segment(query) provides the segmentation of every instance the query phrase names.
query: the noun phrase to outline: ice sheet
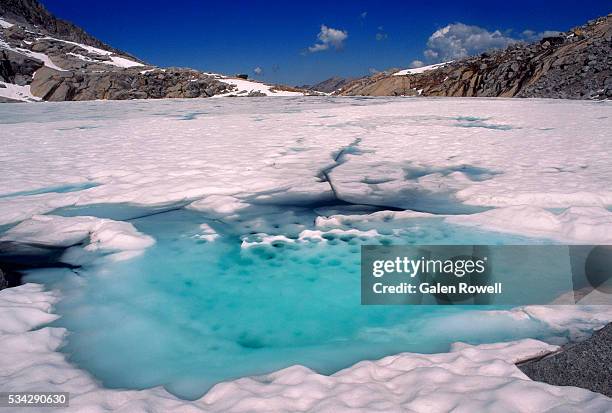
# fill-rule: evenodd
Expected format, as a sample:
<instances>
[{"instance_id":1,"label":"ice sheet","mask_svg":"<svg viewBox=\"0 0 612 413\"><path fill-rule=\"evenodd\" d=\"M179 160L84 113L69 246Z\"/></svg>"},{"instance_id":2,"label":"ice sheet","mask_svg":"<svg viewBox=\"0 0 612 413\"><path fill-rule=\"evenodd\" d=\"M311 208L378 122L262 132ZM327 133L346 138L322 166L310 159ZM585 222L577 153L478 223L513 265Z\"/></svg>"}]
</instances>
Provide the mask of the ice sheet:
<instances>
[{"instance_id":1,"label":"ice sheet","mask_svg":"<svg viewBox=\"0 0 612 413\"><path fill-rule=\"evenodd\" d=\"M612 206L612 169L608 158L609 136L612 118L610 102L570 102L543 100L429 99L285 98L254 105L222 100L165 101L140 103L122 102L56 103L40 108L0 107L0 122L4 122L0 160L0 195L93 180L101 185L79 192L0 198L0 225L17 221L64 206L124 202L149 205L195 200L213 195L233 197L239 201L296 204L328 201L336 198L347 202L444 213L479 212L486 208L525 205L544 208L580 206L606 208ZM200 113L188 121L174 113ZM26 113L42 113L29 121Z\"/></svg>"},{"instance_id":2,"label":"ice sheet","mask_svg":"<svg viewBox=\"0 0 612 413\"><path fill-rule=\"evenodd\" d=\"M609 242L612 170L608 157L611 110L610 102L572 102L541 100L457 99L280 98L259 104L257 99L241 102L232 99L142 102L98 102L0 106L2 128L0 162L0 225L24 221L4 235L15 241L70 246L74 241L122 252L141 251L154 241L127 224L98 218L39 216L64 207L88 208L121 203L139 206L188 205L212 220L220 220L246 251L278 243L326 242L328 238L348 236L392 236L400 220L426 219L574 242ZM52 389L72 392L71 410L147 411L415 411L534 410L569 410L610 411L610 399L581 389L556 387L529 381L512 362L553 350L554 346L533 340L473 347L458 344L452 352L432 355L402 354L355 365L328 377L298 366L257 378L245 378L218 385L195 402L180 401L160 388L139 391L105 390L91 376L69 364L58 350L64 341L66 330L48 327L34 329L57 318L50 307L59 299L58 292L46 292L39 286L30 284L0 292L1 318L15 320L0 326L0 340L6 349L0 356L0 387L11 390ZM569 337L579 337L612 320L608 307L528 307L505 312L501 316L538 322ZM365 210L368 206L389 210L351 215L350 208L315 221L315 229L304 229L308 213L289 213L286 205L311 210L340 209L343 202ZM219 242L217 231L201 222L196 237L212 245ZM72 187L84 182L97 182L97 186L56 193L49 188ZM398 331L371 331L375 334L402 334Z\"/></svg>"}]
</instances>

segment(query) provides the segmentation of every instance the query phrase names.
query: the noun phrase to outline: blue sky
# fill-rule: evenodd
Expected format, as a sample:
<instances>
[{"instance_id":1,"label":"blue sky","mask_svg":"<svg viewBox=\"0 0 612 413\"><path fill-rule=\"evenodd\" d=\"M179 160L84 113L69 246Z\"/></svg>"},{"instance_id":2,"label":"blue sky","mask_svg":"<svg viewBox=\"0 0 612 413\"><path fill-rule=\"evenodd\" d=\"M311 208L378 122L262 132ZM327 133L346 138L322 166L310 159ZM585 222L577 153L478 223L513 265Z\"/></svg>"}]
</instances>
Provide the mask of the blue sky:
<instances>
[{"instance_id":1,"label":"blue sky","mask_svg":"<svg viewBox=\"0 0 612 413\"><path fill-rule=\"evenodd\" d=\"M516 40L533 39L550 30L565 30L612 11L609 1L469 1L341 1L282 2L237 0L212 2L192 0L161 1L117 0L94 1L72 0L42 0L43 4L57 16L73 22L101 40L135 55L150 63L162 66L181 66L229 74L242 73L267 81L295 85L314 83L332 76L361 76L377 70L438 62L478 52L491 47L502 46ZM433 33L448 26L436 38L430 39Z\"/></svg>"}]
</instances>

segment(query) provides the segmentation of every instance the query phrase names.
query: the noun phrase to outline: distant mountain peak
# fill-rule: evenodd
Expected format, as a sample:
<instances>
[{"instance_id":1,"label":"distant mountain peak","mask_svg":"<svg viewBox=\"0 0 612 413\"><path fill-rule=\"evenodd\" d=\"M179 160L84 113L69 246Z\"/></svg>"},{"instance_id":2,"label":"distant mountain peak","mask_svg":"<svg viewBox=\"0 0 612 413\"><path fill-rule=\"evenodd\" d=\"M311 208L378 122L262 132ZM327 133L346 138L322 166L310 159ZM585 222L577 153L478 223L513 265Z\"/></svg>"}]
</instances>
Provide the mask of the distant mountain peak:
<instances>
[{"instance_id":1,"label":"distant mountain peak","mask_svg":"<svg viewBox=\"0 0 612 413\"><path fill-rule=\"evenodd\" d=\"M208 97L217 95L230 96L287 96L304 95L305 91L278 85L269 85L259 82L212 73L206 73L186 68L161 68L150 65L131 55L107 45L73 24L57 18L50 13L36 0L3 0L0 4L0 102L48 100L54 101L108 99L182 98Z\"/></svg>"}]
</instances>

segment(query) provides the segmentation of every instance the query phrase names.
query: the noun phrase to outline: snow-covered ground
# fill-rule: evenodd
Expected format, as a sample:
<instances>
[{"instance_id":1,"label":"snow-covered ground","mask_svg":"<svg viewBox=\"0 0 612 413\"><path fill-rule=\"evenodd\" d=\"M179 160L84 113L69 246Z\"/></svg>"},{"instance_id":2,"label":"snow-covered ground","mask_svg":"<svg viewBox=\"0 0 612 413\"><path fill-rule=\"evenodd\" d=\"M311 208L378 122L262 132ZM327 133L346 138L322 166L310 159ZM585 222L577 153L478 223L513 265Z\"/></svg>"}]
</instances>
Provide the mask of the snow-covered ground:
<instances>
[{"instance_id":1,"label":"snow-covered ground","mask_svg":"<svg viewBox=\"0 0 612 413\"><path fill-rule=\"evenodd\" d=\"M103 56L108 56L112 61L103 61L102 63L124 68L143 66L143 64L127 58L118 55L110 51L99 48L61 39L50 37L44 37L43 40L49 40L57 42L61 42L77 46L87 52ZM91 61L87 60L86 56L79 56L85 61ZM78 57L78 53L76 56Z\"/></svg>"},{"instance_id":2,"label":"snow-covered ground","mask_svg":"<svg viewBox=\"0 0 612 413\"><path fill-rule=\"evenodd\" d=\"M30 102L35 101L39 101L40 98L33 96L30 90L30 85L22 86L14 84L3 82L0 81L0 97L7 98L13 100Z\"/></svg>"},{"instance_id":3,"label":"snow-covered ground","mask_svg":"<svg viewBox=\"0 0 612 413\"><path fill-rule=\"evenodd\" d=\"M347 202L444 213L474 207L495 207L499 209L468 217L471 224L491 225L492 219L507 207L530 206L513 210L515 224L499 216L506 228L521 225L521 231L542 231L547 227L559 237L581 216L592 216L598 224L589 228L599 234L612 222L612 187L612 172L608 154L612 107L609 102L570 102L546 100L420 99L285 98L276 102L221 100L61 103L23 107L1 106L0 114L3 124L0 159L0 225L15 222L65 206L126 202L144 205L157 205L223 195L225 209L245 207L245 200L296 203L330 200L333 190L319 175L327 168L336 196ZM79 191L54 191L54 187L91 183L98 185ZM568 241L586 241L595 232L569 231ZM558 208L587 207L561 216ZM110 121L89 116L91 112L114 119ZM20 196L21 192L37 190L37 195Z\"/></svg>"},{"instance_id":4,"label":"snow-covered ground","mask_svg":"<svg viewBox=\"0 0 612 413\"><path fill-rule=\"evenodd\" d=\"M271 85L256 81L230 77L217 74L210 74L217 78L220 81L227 84L233 85L237 88L230 92L224 93L226 94L215 95L215 97L221 97L233 95L239 96L243 95L247 95L250 93L260 93L269 96L287 97L296 96L303 96L305 93L278 89Z\"/></svg>"},{"instance_id":5,"label":"snow-covered ground","mask_svg":"<svg viewBox=\"0 0 612 413\"><path fill-rule=\"evenodd\" d=\"M413 74L417 74L424 73L424 72L442 67L449 63L453 62L451 61L447 61L449 62L445 62L431 65L423 66L416 68L406 69L393 73L393 76L403 76Z\"/></svg>"},{"instance_id":6,"label":"snow-covered ground","mask_svg":"<svg viewBox=\"0 0 612 413\"><path fill-rule=\"evenodd\" d=\"M375 229L433 215L454 224L576 243L612 243L612 167L609 160L612 107L609 102L492 99L292 98L268 100L172 100L137 102L92 102L0 106L0 146L0 224L17 225L0 235L2 240L60 246L84 242L84 250L111 252L106 258L129 259L151 247L155 241L126 222L108 219L46 215L61 207L127 203L148 208L179 204L228 223L245 213L286 205L310 205L338 200L355 204L399 208L407 211L381 211L358 215L331 212L317 219L314 230L294 238L280 238L295 223L279 213L277 228L253 218L259 242L306 242L330 231L353 231L361 237L379 237ZM427 412L464 411L611 411L611 399L579 388L561 388L531 381L514 366L515 362L556 350L557 346L534 340L475 346L457 344L447 353L427 355L407 353L359 363L327 377L299 365L264 376L244 378L216 385L201 399L191 402L178 399L160 387L139 391L105 389L92 376L70 364L58 350L68 334L65 329L43 326L58 317L52 308L62 295L33 283L0 292L0 327L0 388L10 390L70 391L72 411L226 411L404 411ZM611 307L538 307L522 307L503 313L518 320L535 320L567 337L576 338L612 320ZM201 226L203 236L212 243L219 237L209 226ZM253 241L245 236L240 241L245 249L252 247Z\"/></svg>"}]
</instances>

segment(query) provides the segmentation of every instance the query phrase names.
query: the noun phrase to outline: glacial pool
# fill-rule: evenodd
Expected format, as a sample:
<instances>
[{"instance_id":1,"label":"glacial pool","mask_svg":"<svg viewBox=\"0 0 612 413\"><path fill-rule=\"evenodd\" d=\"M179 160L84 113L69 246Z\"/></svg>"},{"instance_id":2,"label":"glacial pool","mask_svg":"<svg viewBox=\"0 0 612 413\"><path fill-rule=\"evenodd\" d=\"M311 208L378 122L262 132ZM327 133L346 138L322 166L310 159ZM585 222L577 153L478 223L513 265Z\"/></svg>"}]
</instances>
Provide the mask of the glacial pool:
<instances>
[{"instance_id":1,"label":"glacial pool","mask_svg":"<svg viewBox=\"0 0 612 413\"><path fill-rule=\"evenodd\" d=\"M450 344L457 341L473 343L496 342L528 337L545 339L556 334L539 321L515 319L508 311L484 313L493 307L456 306L360 306L360 244L384 242L394 244L521 244L542 242L537 240L451 225L438 218L418 218L393 232L380 228L383 238L369 239L352 236L329 236L322 242L277 242L258 244L261 232L284 235L291 241L303 228L311 228L318 214L345 213L346 206L313 208L263 206L230 220L214 220L199 212L179 208L145 214L137 210L125 212L123 217L140 216L129 220L139 231L155 238L156 243L140 256L126 261L110 262L91 254L79 258L83 265L75 269L44 269L31 271L24 281L39 282L61 291L63 297L54 310L62 317L50 325L66 328L69 332L62 350L71 362L90 373L107 387L141 389L161 385L177 396L188 399L197 399L216 383L246 376L259 375L297 364L304 365L321 373L330 374L364 359L373 359L402 352L430 353L448 351ZM123 208L98 206L58 211L64 215L116 216ZM202 223L217 232L216 240L202 236ZM78 258L81 253L78 246L69 252ZM255 243L249 248L240 247L243 241Z\"/></svg>"}]
</instances>

